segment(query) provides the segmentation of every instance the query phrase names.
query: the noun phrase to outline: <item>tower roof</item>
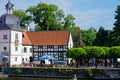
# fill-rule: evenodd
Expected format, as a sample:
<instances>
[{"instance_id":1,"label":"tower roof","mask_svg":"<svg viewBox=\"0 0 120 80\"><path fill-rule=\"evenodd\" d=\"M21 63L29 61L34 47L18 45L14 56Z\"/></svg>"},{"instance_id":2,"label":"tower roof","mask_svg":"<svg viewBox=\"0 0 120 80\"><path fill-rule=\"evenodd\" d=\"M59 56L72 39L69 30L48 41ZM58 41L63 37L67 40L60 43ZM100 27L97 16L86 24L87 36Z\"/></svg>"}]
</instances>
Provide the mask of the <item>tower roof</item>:
<instances>
[{"instance_id":1,"label":"tower roof","mask_svg":"<svg viewBox=\"0 0 120 80\"><path fill-rule=\"evenodd\" d=\"M14 8L13 7L14 5L9 1L11 0L9 0L7 4L5 6L6 10L10 10Z\"/></svg>"},{"instance_id":2,"label":"tower roof","mask_svg":"<svg viewBox=\"0 0 120 80\"><path fill-rule=\"evenodd\" d=\"M13 9L13 4L9 1L11 0L9 0L7 4L6 3L7 14L3 14L0 18L0 30L4 30L9 29L17 31L22 31L22 28L20 26L20 22L17 17L11 14L9 14L11 9Z\"/></svg>"},{"instance_id":3,"label":"tower roof","mask_svg":"<svg viewBox=\"0 0 120 80\"><path fill-rule=\"evenodd\" d=\"M13 30L18 31L22 31L22 27L21 29L18 18L11 14L5 14L1 16L0 19L0 30L10 29Z\"/></svg>"}]
</instances>

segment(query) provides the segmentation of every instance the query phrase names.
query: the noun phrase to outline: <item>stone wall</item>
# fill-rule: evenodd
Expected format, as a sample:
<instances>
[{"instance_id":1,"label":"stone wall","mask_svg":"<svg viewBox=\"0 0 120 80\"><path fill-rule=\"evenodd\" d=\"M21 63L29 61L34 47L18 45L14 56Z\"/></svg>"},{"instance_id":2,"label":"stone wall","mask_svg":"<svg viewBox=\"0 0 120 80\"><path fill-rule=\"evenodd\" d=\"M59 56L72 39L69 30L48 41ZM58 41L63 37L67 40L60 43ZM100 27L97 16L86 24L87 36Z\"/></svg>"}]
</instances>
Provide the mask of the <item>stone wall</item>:
<instances>
[{"instance_id":1,"label":"stone wall","mask_svg":"<svg viewBox=\"0 0 120 80\"><path fill-rule=\"evenodd\" d=\"M49 77L53 78L51 77L60 78L72 78L74 74L78 77L76 78L87 78L91 79L89 78L102 79L120 79L120 68L112 69L87 69L71 68L10 68L10 71L9 76L15 76L30 77Z\"/></svg>"}]
</instances>

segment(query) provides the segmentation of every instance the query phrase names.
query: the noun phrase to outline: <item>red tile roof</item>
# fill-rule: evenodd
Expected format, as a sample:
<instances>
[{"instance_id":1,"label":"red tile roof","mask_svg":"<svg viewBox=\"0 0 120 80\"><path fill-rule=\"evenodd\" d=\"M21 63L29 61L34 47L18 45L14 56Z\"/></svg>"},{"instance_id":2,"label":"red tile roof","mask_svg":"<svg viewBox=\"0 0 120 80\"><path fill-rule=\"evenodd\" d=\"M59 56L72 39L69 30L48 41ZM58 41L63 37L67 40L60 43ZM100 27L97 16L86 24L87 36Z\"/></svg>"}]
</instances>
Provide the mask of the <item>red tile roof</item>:
<instances>
[{"instance_id":1,"label":"red tile roof","mask_svg":"<svg viewBox=\"0 0 120 80\"><path fill-rule=\"evenodd\" d=\"M24 30L22 36L23 34L22 43L24 45L32 45L32 44L27 34L27 30Z\"/></svg>"},{"instance_id":2,"label":"red tile roof","mask_svg":"<svg viewBox=\"0 0 120 80\"><path fill-rule=\"evenodd\" d=\"M29 38L33 45L67 45L68 43L70 31L68 30L64 30L62 31L47 31L33 32L27 32L27 34Z\"/></svg>"}]
</instances>

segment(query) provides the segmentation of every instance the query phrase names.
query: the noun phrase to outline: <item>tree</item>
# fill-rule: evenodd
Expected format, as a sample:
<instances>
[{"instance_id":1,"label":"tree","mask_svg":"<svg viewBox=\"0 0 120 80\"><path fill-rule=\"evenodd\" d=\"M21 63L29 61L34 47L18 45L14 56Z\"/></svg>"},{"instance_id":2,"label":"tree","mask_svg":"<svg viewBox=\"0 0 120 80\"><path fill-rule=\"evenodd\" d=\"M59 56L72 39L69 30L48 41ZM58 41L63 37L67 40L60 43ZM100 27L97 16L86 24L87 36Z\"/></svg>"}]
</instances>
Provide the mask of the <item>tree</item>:
<instances>
[{"instance_id":1,"label":"tree","mask_svg":"<svg viewBox=\"0 0 120 80\"><path fill-rule=\"evenodd\" d=\"M78 62L80 59L84 59L86 56L86 51L82 48L72 48L66 52L66 56L69 58L74 58L72 59L76 60L76 67L78 67Z\"/></svg>"},{"instance_id":2,"label":"tree","mask_svg":"<svg viewBox=\"0 0 120 80\"><path fill-rule=\"evenodd\" d=\"M120 5L118 5L116 11L115 10L116 13L115 18L116 20L114 24L115 26L113 29L113 46L119 46L120 44Z\"/></svg>"},{"instance_id":3,"label":"tree","mask_svg":"<svg viewBox=\"0 0 120 80\"><path fill-rule=\"evenodd\" d=\"M67 29L67 31L70 27L75 26L74 20L76 19L70 14L68 14L64 19L64 29Z\"/></svg>"},{"instance_id":4,"label":"tree","mask_svg":"<svg viewBox=\"0 0 120 80\"><path fill-rule=\"evenodd\" d=\"M104 49L105 53L104 60L105 60L105 64L104 64L107 68L107 59L110 58L109 52L110 48L108 47L101 47Z\"/></svg>"},{"instance_id":5,"label":"tree","mask_svg":"<svg viewBox=\"0 0 120 80\"><path fill-rule=\"evenodd\" d=\"M95 46L105 46L110 47L112 45L111 42L111 32L113 31L108 30L104 30L104 28L102 27L100 27L98 33L97 31L96 37L93 44Z\"/></svg>"},{"instance_id":6,"label":"tree","mask_svg":"<svg viewBox=\"0 0 120 80\"><path fill-rule=\"evenodd\" d=\"M74 45L74 47L79 47L84 46L84 44L82 40L82 37L81 32L79 27L73 26L68 29L71 31L71 32Z\"/></svg>"},{"instance_id":7,"label":"tree","mask_svg":"<svg viewBox=\"0 0 120 80\"><path fill-rule=\"evenodd\" d=\"M93 44L93 42L96 37L96 33L93 28L91 28L87 30L81 30L83 42L84 42L86 46L92 46Z\"/></svg>"},{"instance_id":8,"label":"tree","mask_svg":"<svg viewBox=\"0 0 120 80\"><path fill-rule=\"evenodd\" d=\"M100 27L99 30L96 35L96 39L94 41L94 45L97 46L103 46L105 44L103 43L105 39L104 38L104 31L105 31L103 27Z\"/></svg>"},{"instance_id":9,"label":"tree","mask_svg":"<svg viewBox=\"0 0 120 80\"><path fill-rule=\"evenodd\" d=\"M14 15L18 18L20 22L20 26L23 28L25 28L30 25L31 19L31 17L23 10L13 10L13 15Z\"/></svg>"},{"instance_id":10,"label":"tree","mask_svg":"<svg viewBox=\"0 0 120 80\"><path fill-rule=\"evenodd\" d=\"M95 58L96 60L95 65L96 63L95 67L96 65L96 69L98 64L98 59L102 59L101 58L103 59L105 55L105 53L104 49L100 47L94 46L95 47L91 47L89 51L89 54L91 58Z\"/></svg>"},{"instance_id":11,"label":"tree","mask_svg":"<svg viewBox=\"0 0 120 80\"><path fill-rule=\"evenodd\" d=\"M52 4L40 3L38 3L37 6L32 6L27 9L27 13L28 11L32 16L33 20L37 27L37 30L59 30L63 29L62 23L63 23L62 19L64 18L64 14L62 10L59 10L57 6Z\"/></svg>"},{"instance_id":12,"label":"tree","mask_svg":"<svg viewBox=\"0 0 120 80\"><path fill-rule=\"evenodd\" d=\"M83 49L85 49L86 53L87 64L89 67L89 62L92 57L91 56L89 53L89 51L91 47L89 46L84 46Z\"/></svg>"},{"instance_id":13,"label":"tree","mask_svg":"<svg viewBox=\"0 0 120 80\"><path fill-rule=\"evenodd\" d=\"M112 38L112 30L105 30L104 35L104 43L103 41L104 45L102 46L111 47L112 45L112 41L113 43Z\"/></svg>"},{"instance_id":14,"label":"tree","mask_svg":"<svg viewBox=\"0 0 120 80\"><path fill-rule=\"evenodd\" d=\"M114 46L112 47L111 47L109 52L110 58L114 58L114 62L113 63L115 67L117 65L115 65L117 61L117 58L120 58L120 46Z\"/></svg>"}]
</instances>

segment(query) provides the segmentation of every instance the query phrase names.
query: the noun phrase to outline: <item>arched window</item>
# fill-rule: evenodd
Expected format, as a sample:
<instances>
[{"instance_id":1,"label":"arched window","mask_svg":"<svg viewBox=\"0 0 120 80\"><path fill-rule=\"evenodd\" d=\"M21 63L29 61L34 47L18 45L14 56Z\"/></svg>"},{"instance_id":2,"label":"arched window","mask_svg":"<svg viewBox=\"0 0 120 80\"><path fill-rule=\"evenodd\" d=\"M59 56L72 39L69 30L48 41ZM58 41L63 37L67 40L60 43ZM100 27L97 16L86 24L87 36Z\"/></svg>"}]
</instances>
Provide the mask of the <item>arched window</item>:
<instances>
[{"instance_id":1,"label":"arched window","mask_svg":"<svg viewBox=\"0 0 120 80\"><path fill-rule=\"evenodd\" d=\"M27 48L25 46L24 48L24 53L26 53L27 52Z\"/></svg>"}]
</instances>

